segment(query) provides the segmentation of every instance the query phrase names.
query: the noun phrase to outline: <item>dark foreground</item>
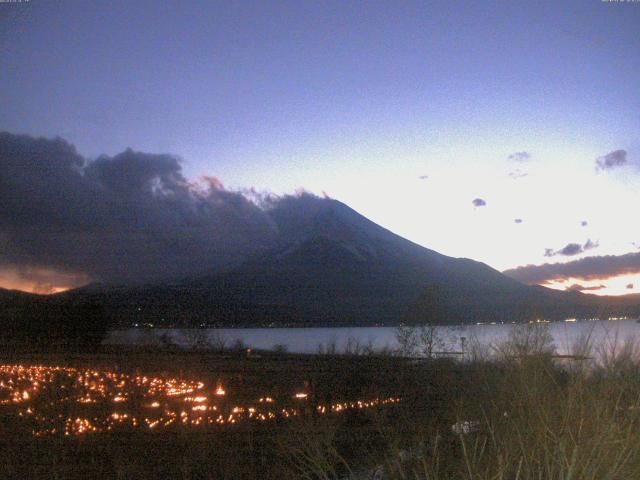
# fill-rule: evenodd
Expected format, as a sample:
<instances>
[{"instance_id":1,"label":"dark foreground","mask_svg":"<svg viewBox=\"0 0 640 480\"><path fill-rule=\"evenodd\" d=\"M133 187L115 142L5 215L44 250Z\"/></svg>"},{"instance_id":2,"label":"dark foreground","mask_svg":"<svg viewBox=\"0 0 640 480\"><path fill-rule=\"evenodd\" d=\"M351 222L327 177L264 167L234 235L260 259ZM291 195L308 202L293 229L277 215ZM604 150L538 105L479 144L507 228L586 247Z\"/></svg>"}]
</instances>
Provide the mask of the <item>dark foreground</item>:
<instances>
[{"instance_id":1,"label":"dark foreground","mask_svg":"<svg viewBox=\"0 0 640 480\"><path fill-rule=\"evenodd\" d=\"M558 363L547 347L529 339L520 339L491 359L470 356L463 362L448 360L412 360L393 355L330 355L304 356L241 350L222 353L154 351L107 351L79 354L60 353L3 355L1 372L0 461L2 478L145 478L210 479L229 478L284 479L374 478L449 479L640 479L640 372L632 345L608 353L598 368L585 359ZM64 366L64 371L36 370L35 365ZM38 430L44 420L48 428Z\"/></svg>"}]
</instances>

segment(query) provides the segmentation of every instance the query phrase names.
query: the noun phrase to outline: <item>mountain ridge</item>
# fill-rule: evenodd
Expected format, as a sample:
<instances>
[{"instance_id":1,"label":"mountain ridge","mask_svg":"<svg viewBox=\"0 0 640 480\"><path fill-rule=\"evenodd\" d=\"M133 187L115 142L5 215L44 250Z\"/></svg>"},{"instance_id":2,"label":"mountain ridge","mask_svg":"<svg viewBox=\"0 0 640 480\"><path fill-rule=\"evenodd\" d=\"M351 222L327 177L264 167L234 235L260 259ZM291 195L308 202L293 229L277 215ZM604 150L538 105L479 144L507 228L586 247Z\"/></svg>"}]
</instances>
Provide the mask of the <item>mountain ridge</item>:
<instances>
[{"instance_id":1,"label":"mountain ridge","mask_svg":"<svg viewBox=\"0 0 640 480\"><path fill-rule=\"evenodd\" d=\"M262 326L266 325L305 326L389 325L401 323L469 323L483 321L524 321L539 318L559 319L564 317L604 315L610 312L619 315L637 311L640 299L599 298L579 292L565 292L523 284L482 263L471 259L449 257L414 243L376 224L341 202L305 195L285 199L268 211L279 233L273 244L249 256L235 268L225 271L217 271L184 280L133 286L123 286L94 284L51 296L58 301L98 303L123 325L138 323L192 326L201 324L227 326Z\"/></svg>"}]
</instances>

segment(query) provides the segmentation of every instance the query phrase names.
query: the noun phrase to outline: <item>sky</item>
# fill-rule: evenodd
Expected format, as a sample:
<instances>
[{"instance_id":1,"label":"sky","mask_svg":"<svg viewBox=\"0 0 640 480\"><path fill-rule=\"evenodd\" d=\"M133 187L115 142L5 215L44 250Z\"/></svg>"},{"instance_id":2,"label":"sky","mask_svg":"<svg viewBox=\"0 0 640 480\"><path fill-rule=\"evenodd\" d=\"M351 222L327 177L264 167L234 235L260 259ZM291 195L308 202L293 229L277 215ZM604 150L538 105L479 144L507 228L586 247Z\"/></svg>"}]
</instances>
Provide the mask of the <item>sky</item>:
<instances>
[{"instance_id":1,"label":"sky","mask_svg":"<svg viewBox=\"0 0 640 480\"><path fill-rule=\"evenodd\" d=\"M302 190L340 200L377 223L413 241L447 255L476 259L526 282L599 294L640 293L640 222L635 212L640 196L640 2L588 0L557 2L304 2L74 1L0 3L0 130L11 134L0 147L0 199L6 199L0 210L0 287L56 291L104 276L126 275L126 269L87 268L88 255L73 259L32 244L35 236L55 233L62 246L60 223L75 223L58 214L61 209L87 213L74 201L91 203L104 225L111 224L117 202L156 212L153 228L176 235L186 234L177 218L167 219L143 195L156 194L139 183L124 192L120 187L125 171L171 192L178 212L204 207L209 213L196 219L203 235L218 235L221 246L236 242L233 220L250 211L252 226L243 238L260 239L269 223L241 199L244 189L281 195ZM34 215L35 201L50 202L52 194L62 199L58 210ZM112 250L121 252L124 233L107 229L113 237ZM74 226L76 233L98 235L87 220ZM80 179L72 172L98 159L103 160ZM36 142L37 137L62 138L67 144ZM37 195L26 186L36 176L41 182ZM143 249L143 241L124 256L135 259ZM41 150L54 152L59 161L53 166ZM82 193L63 199L71 184ZM95 192L111 188L109 200ZM214 248L199 244L184 251Z\"/></svg>"}]
</instances>

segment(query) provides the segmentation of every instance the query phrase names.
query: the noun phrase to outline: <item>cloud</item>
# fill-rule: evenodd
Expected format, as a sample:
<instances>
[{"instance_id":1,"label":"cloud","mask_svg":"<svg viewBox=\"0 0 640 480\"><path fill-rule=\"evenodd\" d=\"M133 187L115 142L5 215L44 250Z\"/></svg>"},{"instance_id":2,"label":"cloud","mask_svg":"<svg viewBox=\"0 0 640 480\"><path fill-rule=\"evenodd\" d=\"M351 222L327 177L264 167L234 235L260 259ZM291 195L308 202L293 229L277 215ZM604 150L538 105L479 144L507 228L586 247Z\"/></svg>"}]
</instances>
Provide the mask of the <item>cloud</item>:
<instances>
[{"instance_id":1,"label":"cloud","mask_svg":"<svg viewBox=\"0 0 640 480\"><path fill-rule=\"evenodd\" d=\"M472 202L472 203L475 207L479 207L486 206L486 201L480 198L475 198Z\"/></svg>"},{"instance_id":2,"label":"cloud","mask_svg":"<svg viewBox=\"0 0 640 480\"><path fill-rule=\"evenodd\" d=\"M630 283L626 285L626 289L632 289L634 288L634 284L632 283Z\"/></svg>"},{"instance_id":3,"label":"cloud","mask_svg":"<svg viewBox=\"0 0 640 480\"><path fill-rule=\"evenodd\" d=\"M588 239L586 243L583 246L583 250L586 251L599 247L599 242L596 241L596 242L591 241L591 239Z\"/></svg>"},{"instance_id":4,"label":"cloud","mask_svg":"<svg viewBox=\"0 0 640 480\"><path fill-rule=\"evenodd\" d=\"M29 291L34 293L45 294L56 293L60 291L81 286L91 281L87 275L79 273L66 272L62 270L54 270L42 267L22 266L17 265L13 266L0 265L0 278L2 280L4 288Z\"/></svg>"},{"instance_id":5,"label":"cloud","mask_svg":"<svg viewBox=\"0 0 640 480\"><path fill-rule=\"evenodd\" d=\"M523 223L523 220L520 218L516 218L515 220L514 218L514 223L519 224Z\"/></svg>"},{"instance_id":6,"label":"cloud","mask_svg":"<svg viewBox=\"0 0 640 480\"><path fill-rule=\"evenodd\" d=\"M609 153L596 159L596 171L601 171L610 170L619 167L624 166L627 162L627 152L624 150L617 150Z\"/></svg>"},{"instance_id":7,"label":"cloud","mask_svg":"<svg viewBox=\"0 0 640 480\"><path fill-rule=\"evenodd\" d=\"M585 220L581 221L580 225L583 227L587 226L588 224L589 223Z\"/></svg>"},{"instance_id":8,"label":"cloud","mask_svg":"<svg viewBox=\"0 0 640 480\"><path fill-rule=\"evenodd\" d=\"M34 271L63 272L67 275L79 275L96 280L117 282L146 281L158 278L177 278L234 264L270 242L277 234L277 226L268 213L240 193L226 190L216 177L205 177L194 183L183 177L180 158L172 155L142 153L129 149L115 156L102 156L91 162L78 154L73 146L60 138L49 139L0 133L0 272L21 271L35 278ZM76 283L65 277L67 284Z\"/></svg>"},{"instance_id":9,"label":"cloud","mask_svg":"<svg viewBox=\"0 0 640 480\"><path fill-rule=\"evenodd\" d=\"M539 284L564 280L571 278L588 281L593 280L602 280L621 275L640 273L640 252L633 252L624 255L592 256L564 263L548 263L540 265L527 265L504 271L503 273L511 277L528 284Z\"/></svg>"},{"instance_id":10,"label":"cloud","mask_svg":"<svg viewBox=\"0 0 640 480\"><path fill-rule=\"evenodd\" d=\"M421 180L426 180L430 177L427 175L420 175L418 178Z\"/></svg>"},{"instance_id":11,"label":"cloud","mask_svg":"<svg viewBox=\"0 0 640 480\"><path fill-rule=\"evenodd\" d=\"M574 284L565 288L566 291L595 291L600 290L606 288L606 286L602 284L595 286L585 286L578 284Z\"/></svg>"},{"instance_id":12,"label":"cloud","mask_svg":"<svg viewBox=\"0 0 640 480\"><path fill-rule=\"evenodd\" d=\"M521 151L519 152L515 152L511 154L507 157L508 160L518 162L526 162L532 159L531 154L525 151Z\"/></svg>"},{"instance_id":13,"label":"cloud","mask_svg":"<svg viewBox=\"0 0 640 480\"><path fill-rule=\"evenodd\" d=\"M516 152L508 155L507 159L512 162L522 163L527 162L532 158L528 152L524 151ZM508 173L508 176L514 180L516 180L528 176L528 173L523 171L519 168L516 168L515 170Z\"/></svg>"},{"instance_id":14,"label":"cloud","mask_svg":"<svg viewBox=\"0 0 640 480\"><path fill-rule=\"evenodd\" d=\"M546 257L552 257L557 255L568 256L574 256L583 253L587 251L598 247L600 243L591 241L589 238L583 245L576 243L569 243L564 247L558 250L551 249L546 247L544 255Z\"/></svg>"},{"instance_id":15,"label":"cloud","mask_svg":"<svg viewBox=\"0 0 640 480\"><path fill-rule=\"evenodd\" d=\"M568 256L573 256L584 252L582 245L575 243L570 243L558 250L556 250L549 248L545 248L544 257L552 257L557 255Z\"/></svg>"},{"instance_id":16,"label":"cloud","mask_svg":"<svg viewBox=\"0 0 640 480\"><path fill-rule=\"evenodd\" d=\"M514 180L516 180L528 176L528 173L524 172L519 169L514 170L516 171L509 172L508 176Z\"/></svg>"},{"instance_id":17,"label":"cloud","mask_svg":"<svg viewBox=\"0 0 640 480\"><path fill-rule=\"evenodd\" d=\"M561 249L555 252L555 255L572 256L582 253L584 251L582 246L580 244L574 243L570 243Z\"/></svg>"}]
</instances>

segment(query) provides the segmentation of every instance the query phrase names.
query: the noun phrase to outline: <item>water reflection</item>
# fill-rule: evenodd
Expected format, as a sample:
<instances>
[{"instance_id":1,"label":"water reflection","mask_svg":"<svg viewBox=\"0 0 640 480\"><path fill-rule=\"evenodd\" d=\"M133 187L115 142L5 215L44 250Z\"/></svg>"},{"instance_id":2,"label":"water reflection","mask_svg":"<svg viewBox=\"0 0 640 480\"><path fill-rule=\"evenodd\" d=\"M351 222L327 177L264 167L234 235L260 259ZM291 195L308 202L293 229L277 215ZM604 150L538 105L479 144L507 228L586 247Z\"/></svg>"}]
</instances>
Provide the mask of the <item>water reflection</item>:
<instances>
[{"instance_id":1,"label":"water reflection","mask_svg":"<svg viewBox=\"0 0 640 480\"><path fill-rule=\"evenodd\" d=\"M257 349L270 350L286 349L289 353L307 353L330 352L341 353L357 345L362 349L385 350L392 351L398 347L395 327L353 327L351 328L274 328L198 329L204 337L210 339L212 345L218 345L222 340L229 346L237 343ZM554 322L547 324L558 354L570 354L576 343L587 336L596 345L638 337L640 333L640 323L631 319L624 319L615 321L599 320L593 321L570 319L566 322ZM474 344L484 346L489 348L506 340L512 328L518 328L512 324L486 324L482 325L451 326L437 327L437 333L444 343L442 351L459 351ZM193 330L136 328L112 331L106 340L106 344L125 345L145 345L162 346L162 339L170 338L178 347L189 348Z\"/></svg>"}]
</instances>

